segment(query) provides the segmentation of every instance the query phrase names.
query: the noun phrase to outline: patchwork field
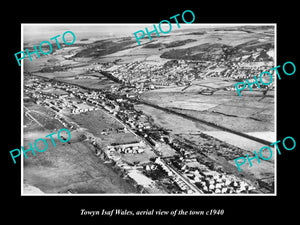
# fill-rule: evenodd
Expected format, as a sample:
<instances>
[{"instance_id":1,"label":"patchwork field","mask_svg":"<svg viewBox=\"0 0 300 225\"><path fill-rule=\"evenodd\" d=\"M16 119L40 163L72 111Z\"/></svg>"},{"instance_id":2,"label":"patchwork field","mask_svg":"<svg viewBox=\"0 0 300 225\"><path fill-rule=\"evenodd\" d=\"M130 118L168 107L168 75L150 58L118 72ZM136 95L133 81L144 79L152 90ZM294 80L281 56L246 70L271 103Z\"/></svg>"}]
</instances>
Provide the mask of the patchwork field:
<instances>
[{"instance_id":1,"label":"patchwork field","mask_svg":"<svg viewBox=\"0 0 300 225\"><path fill-rule=\"evenodd\" d=\"M262 94L257 90L257 96L243 94L242 97L237 96L236 91L226 91L220 90L213 93L215 94L207 96L199 94L196 89L190 90L187 92L179 92L177 87L173 92L171 87L167 91L163 89L154 90L143 94L142 99L153 104L166 108L169 108L175 111L219 125L242 132L248 132L269 131L274 132L274 99L272 94L268 97L263 98Z\"/></svg>"}]
</instances>

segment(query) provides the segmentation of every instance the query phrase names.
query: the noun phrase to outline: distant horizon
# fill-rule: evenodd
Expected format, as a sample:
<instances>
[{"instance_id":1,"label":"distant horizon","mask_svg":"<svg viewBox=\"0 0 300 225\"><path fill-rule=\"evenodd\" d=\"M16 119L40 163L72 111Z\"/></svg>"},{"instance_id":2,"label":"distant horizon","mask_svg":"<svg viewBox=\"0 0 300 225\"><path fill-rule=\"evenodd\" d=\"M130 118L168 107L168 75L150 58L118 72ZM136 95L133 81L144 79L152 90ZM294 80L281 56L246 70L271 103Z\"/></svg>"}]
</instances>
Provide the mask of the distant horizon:
<instances>
[{"instance_id":1,"label":"distant horizon","mask_svg":"<svg viewBox=\"0 0 300 225\"><path fill-rule=\"evenodd\" d=\"M134 24L130 23L124 24L111 24L107 23L97 24L50 24L28 24L26 23L22 24L23 36L23 42L33 42L49 40L52 36L53 37L57 35L62 35L64 32L69 30L75 33L77 39L92 38L101 38L118 36L121 37L127 37L132 36L134 38L133 33L139 30L145 30L145 27L154 26L150 23L144 23ZM190 24L180 23L180 28L177 27L176 23L172 23L172 31L168 35L174 32L178 32L183 31L189 29L204 29L221 27L225 27L252 26L258 26L275 25L270 23L268 24L233 24L229 23L219 24L214 23L206 24L202 24L196 23ZM96 30L91 29L91 27L95 27ZM157 26L159 24L154 24ZM162 24L166 26L166 24Z\"/></svg>"}]
</instances>

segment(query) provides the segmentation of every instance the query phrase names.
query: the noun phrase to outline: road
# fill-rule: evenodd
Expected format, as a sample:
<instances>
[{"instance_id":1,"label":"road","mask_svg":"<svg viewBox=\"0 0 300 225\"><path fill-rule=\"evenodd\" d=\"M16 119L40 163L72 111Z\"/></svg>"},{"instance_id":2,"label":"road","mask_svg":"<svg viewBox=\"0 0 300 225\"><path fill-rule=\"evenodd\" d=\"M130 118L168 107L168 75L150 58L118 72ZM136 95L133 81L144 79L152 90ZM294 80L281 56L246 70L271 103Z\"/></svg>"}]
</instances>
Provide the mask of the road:
<instances>
[{"instance_id":1,"label":"road","mask_svg":"<svg viewBox=\"0 0 300 225\"><path fill-rule=\"evenodd\" d=\"M100 110L110 117L117 121L127 129L128 131L134 135L139 139L143 141L150 147L157 157L160 157L160 152L148 142L145 138L140 136L133 131L128 125L111 114L102 109L101 105L98 103L99 104L94 104L94 105L99 107ZM204 194L203 193L197 186L193 184L185 177L178 172L177 172L175 168L170 165L165 161L162 158L161 161L169 170L173 172L173 174L179 178L180 179L192 190L196 193L200 194ZM82 99L80 100L87 101L88 99L88 98L84 100ZM77 97L79 97L78 95Z\"/></svg>"},{"instance_id":2,"label":"road","mask_svg":"<svg viewBox=\"0 0 300 225\"><path fill-rule=\"evenodd\" d=\"M178 177L192 190L196 193L199 194L204 194L197 186L191 183L188 179L188 178L185 177L178 172L177 172L173 166L169 165L162 159L161 158L161 162L163 162L165 166L169 169Z\"/></svg>"},{"instance_id":3,"label":"road","mask_svg":"<svg viewBox=\"0 0 300 225\"><path fill-rule=\"evenodd\" d=\"M159 151L148 142L145 138L140 136L133 131L130 126L129 126L125 123L117 118L111 114L107 112L102 108L100 103L96 102L98 103L94 104L96 106L103 112L110 117L117 121L122 125L131 133L136 136L139 140L143 141L150 147L157 157L161 157L161 155ZM203 194L203 192L196 186L190 182L188 178L185 177L176 170L177 169L168 164L165 160L161 159L161 161L165 167L166 167L179 179L183 182L184 182L186 186L194 192L194 193ZM87 101L88 99L89 98L83 99L79 96L75 94L75 96L83 101L87 102L87 103L88 104L92 104L90 103L89 103ZM69 93L71 92L61 87L59 88ZM26 113L30 113L29 109L24 106L27 111ZM40 125L42 126L40 123L33 118L32 119ZM64 117L67 122L67 118L65 116L61 115L59 115ZM55 81L59 83L61 82L57 81Z\"/></svg>"},{"instance_id":4,"label":"road","mask_svg":"<svg viewBox=\"0 0 300 225\"><path fill-rule=\"evenodd\" d=\"M179 178L192 190L196 193L200 194L204 194L203 193L197 186L193 184L185 177L178 172L177 172L175 168L170 165L162 159L161 158L161 162L171 171ZM131 133L141 140L145 142L152 150L156 155L158 157L160 157L159 151L154 148L146 139L138 135L126 124L122 121L110 114L100 108L104 113L118 121L121 124Z\"/></svg>"}]
</instances>

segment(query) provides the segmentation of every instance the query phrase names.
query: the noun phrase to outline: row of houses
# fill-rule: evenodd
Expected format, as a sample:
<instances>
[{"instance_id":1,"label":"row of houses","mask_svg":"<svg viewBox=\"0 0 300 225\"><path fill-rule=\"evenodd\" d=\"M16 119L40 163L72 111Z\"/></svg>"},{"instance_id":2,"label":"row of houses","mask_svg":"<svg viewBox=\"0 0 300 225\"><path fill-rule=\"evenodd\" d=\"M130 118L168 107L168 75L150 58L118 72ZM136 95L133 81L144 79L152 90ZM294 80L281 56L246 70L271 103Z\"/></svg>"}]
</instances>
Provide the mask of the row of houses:
<instances>
[{"instance_id":1,"label":"row of houses","mask_svg":"<svg viewBox=\"0 0 300 225\"><path fill-rule=\"evenodd\" d=\"M123 144L113 144L109 146L107 146L107 149L110 151L116 151L120 153L127 154L127 153L132 154L140 154L144 152L144 147L145 149L146 145L144 142L140 141L131 143Z\"/></svg>"},{"instance_id":2,"label":"row of houses","mask_svg":"<svg viewBox=\"0 0 300 225\"><path fill-rule=\"evenodd\" d=\"M193 193L193 191L183 182L181 178L180 178L175 174L161 161L160 157L158 157L155 159L155 163L161 166L163 170L167 173L168 176L172 178L172 179L179 187L182 191L189 193Z\"/></svg>"}]
</instances>

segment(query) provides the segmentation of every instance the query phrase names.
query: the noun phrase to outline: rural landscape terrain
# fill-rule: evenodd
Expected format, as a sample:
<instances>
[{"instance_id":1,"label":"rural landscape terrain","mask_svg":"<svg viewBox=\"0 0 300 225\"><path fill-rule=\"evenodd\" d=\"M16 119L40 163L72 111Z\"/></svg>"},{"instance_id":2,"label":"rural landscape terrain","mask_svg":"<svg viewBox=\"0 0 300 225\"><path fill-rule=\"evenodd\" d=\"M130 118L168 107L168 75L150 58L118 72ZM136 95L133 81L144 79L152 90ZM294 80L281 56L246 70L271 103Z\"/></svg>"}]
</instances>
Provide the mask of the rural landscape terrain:
<instances>
[{"instance_id":1,"label":"rural landscape terrain","mask_svg":"<svg viewBox=\"0 0 300 225\"><path fill-rule=\"evenodd\" d=\"M268 161L262 160L259 165L256 160L252 160L253 167L246 163L238 170L234 160L239 157L254 157L254 152L276 140L275 129L275 88L273 84L259 88L253 86L253 92L246 88L240 97L233 84L251 78L275 66L275 31L273 25L243 25L236 26L223 24L218 26L190 26L185 29L179 29L158 37L153 32L151 41L145 37L139 46L132 33L111 36L97 35L97 30L105 33L106 26L90 27L94 34L84 34L76 33L76 42L70 46L60 42L61 50L54 43L52 53L38 58L32 54L33 61L24 58L23 91L23 145L26 149L29 143L64 128L71 130L71 139L65 143L56 142L56 146L52 147L50 139L47 151L33 155L28 152L28 159L24 158L23 171L24 194L235 194L272 194L275 190L275 162L274 157ZM41 41L24 38L24 48L34 52L33 44L37 46Z\"/></svg>"}]
</instances>

